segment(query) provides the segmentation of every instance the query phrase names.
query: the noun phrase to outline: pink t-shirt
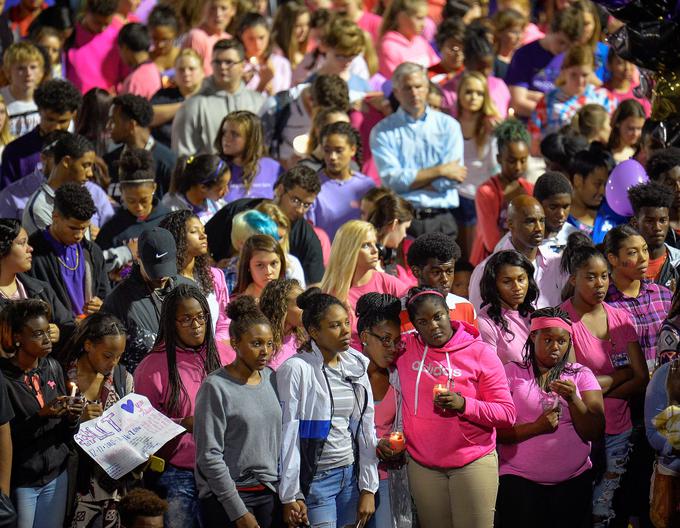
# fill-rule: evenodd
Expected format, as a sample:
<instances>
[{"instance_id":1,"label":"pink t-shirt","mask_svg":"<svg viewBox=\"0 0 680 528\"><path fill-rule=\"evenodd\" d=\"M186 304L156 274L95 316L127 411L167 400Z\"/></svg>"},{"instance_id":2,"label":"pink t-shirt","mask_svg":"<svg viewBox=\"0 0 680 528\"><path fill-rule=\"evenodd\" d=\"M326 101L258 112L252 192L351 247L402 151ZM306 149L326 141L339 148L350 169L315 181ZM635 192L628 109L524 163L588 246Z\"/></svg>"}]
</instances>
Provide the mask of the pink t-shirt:
<instances>
[{"instance_id":1,"label":"pink t-shirt","mask_svg":"<svg viewBox=\"0 0 680 528\"><path fill-rule=\"evenodd\" d=\"M529 23L525 28L522 37L522 46L544 37L545 33L539 29L537 25L533 23Z\"/></svg>"},{"instance_id":2,"label":"pink t-shirt","mask_svg":"<svg viewBox=\"0 0 680 528\"><path fill-rule=\"evenodd\" d=\"M590 443L582 440L574 428L567 402L557 397L554 393L545 393L536 382L532 370L515 363L507 363L505 369L510 390L517 414L516 424L524 424L533 422L551 407L560 405L561 412L557 429L552 433L537 436L516 444L498 444L497 448L499 456L499 475L515 475L542 484L556 484L578 476L592 466L589 456L590 452ZM600 387L593 373L586 367L574 363L567 366L579 371L572 373L563 372L559 379L574 381L579 396L586 391L599 391Z\"/></svg>"},{"instance_id":3,"label":"pink t-shirt","mask_svg":"<svg viewBox=\"0 0 680 528\"><path fill-rule=\"evenodd\" d=\"M482 340L492 346L496 351L503 364L511 362L523 363L523 352L529 333L529 319L521 316L518 311L514 310L501 309L501 315L508 324L508 332L504 331L501 327L492 320L488 314L488 305L480 310L477 321L480 334Z\"/></svg>"},{"instance_id":4,"label":"pink t-shirt","mask_svg":"<svg viewBox=\"0 0 680 528\"><path fill-rule=\"evenodd\" d=\"M102 33L92 34L78 22L75 25L75 31L74 46L66 52L66 76L83 94L96 87L111 91L126 77L130 70L122 61L117 44L117 37L122 25L116 18Z\"/></svg>"},{"instance_id":5,"label":"pink t-shirt","mask_svg":"<svg viewBox=\"0 0 680 528\"><path fill-rule=\"evenodd\" d=\"M373 40L374 44L378 42L379 38L380 27L382 22L382 17L376 14L366 10L364 10L362 15L357 24L361 29L368 33Z\"/></svg>"},{"instance_id":6,"label":"pink t-shirt","mask_svg":"<svg viewBox=\"0 0 680 528\"><path fill-rule=\"evenodd\" d=\"M607 313L610 340L602 340L593 336L586 326L581 322L581 318L574 308L570 299L562 304L562 308L568 312L572 321L573 335L573 343L577 362L588 367L596 376L603 375L611 375L615 370L612 361L612 356L621 353L626 353L629 343L637 342L638 338L630 315L627 311L602 303ZM606 425L606 434L618 434L631 429L632 425L628 400L605 397L604 402Z\"/></svg>"},{"instance_id":7,"label":"pink t-shirt","mask_svg":"<svg viewBox=\"0 0 680 528\"><path fill-rule=\"evenodd\" d=\"M281 348L268 362L268 366L275 371L288 359L297 353L298 349L295 334L290 334L284 337Z\"/></svg>"},{"instance_id":8,"label":"pink t-shirt","mask_svg":"<svg viewBox=\"0 0 680 528\"><path fill-rule=\"evenodd\" d=\"M121 84L118 89L118 94L135 94L150 100L154 94L162 88L162 83L161 74L157 66L153 62L149 61L140 65L131 72Z\"/></svg>"},{"instance_id":9,"label":"pink t-shirt","mask_svg":"<svg viewBox=\"0 0 680 528\"><path fill-rule=\"evenodd\" d=\"M377 439L379 440L393 431L393 426L396 416L396 393L393 387L390 386L383 399L379 401L374 402L375 415L374 416ZM387 470L383 468L383 464L379 464L379 472L380 480L384 480L388 478L388 474Z\"/></svg>"},{"instance_id":10,"label":"pink t-shirt","mask_svg":"<svg viewBox=\"0 0 680 528\"><path fill-rule=\"evenodd\" d=\"M195 28L187 33L182 43L182 48L192 48L202 57L203 61L204 71L206 76L212 75L212 52L214 44L218 41L224 39L231 39L232 37L229 33L225 32L210 35L202 28Z\"/></svg>"},{"instance_id":11,"label":"pink t-shirt","mask_svg":"<svg viewBox=\"0 0 680 528\"><path fill-rule=\"evenodd\" d=\"M639 102L643 107L646 115L648 118L651 114L651 103L648 99L636 97L634 93L634 88L632 87L626 92L619 92L614 90L607 84L604 85L609 91L610 94L617 100L619 104L624 101L628 99L633 99Z\"/></svg>"},{"instance_id":12,"label":"pink t-shirt","mask_svg":"<svg viewBox=\"0 0 680 528\"><path fill-rule=\"evenodd\" d=\"M380 43L378 52L379 60L379 72L389 79L397 67L404 62L412 62L427 68L440 62L439 58L427 40L419 35L410 40L400 33L396 31L389 31L383 37Z\"/></svg>"}]
</instances>

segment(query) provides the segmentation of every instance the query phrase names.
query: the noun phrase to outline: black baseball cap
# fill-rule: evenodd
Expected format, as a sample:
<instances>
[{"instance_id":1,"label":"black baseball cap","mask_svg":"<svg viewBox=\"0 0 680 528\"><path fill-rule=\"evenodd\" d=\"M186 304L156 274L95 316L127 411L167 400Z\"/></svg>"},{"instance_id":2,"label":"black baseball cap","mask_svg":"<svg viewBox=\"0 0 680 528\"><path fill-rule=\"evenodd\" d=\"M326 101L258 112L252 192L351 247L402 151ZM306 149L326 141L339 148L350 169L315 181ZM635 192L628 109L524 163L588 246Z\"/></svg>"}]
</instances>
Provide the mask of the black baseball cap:
<instances>
[{"instance_id":1,"label":"black baseball cap","mask_svg":"<svg viewBox=\"0 0 680 528\"><path fill-rule=\"evenodd\" d=\"M145 272L150 279L156 280L177 275L176 255L177 251L176 247L176 243L173 236L168 230L158 227L143 231L138 240L138 254Z\"/></svg>"}]
</instances>

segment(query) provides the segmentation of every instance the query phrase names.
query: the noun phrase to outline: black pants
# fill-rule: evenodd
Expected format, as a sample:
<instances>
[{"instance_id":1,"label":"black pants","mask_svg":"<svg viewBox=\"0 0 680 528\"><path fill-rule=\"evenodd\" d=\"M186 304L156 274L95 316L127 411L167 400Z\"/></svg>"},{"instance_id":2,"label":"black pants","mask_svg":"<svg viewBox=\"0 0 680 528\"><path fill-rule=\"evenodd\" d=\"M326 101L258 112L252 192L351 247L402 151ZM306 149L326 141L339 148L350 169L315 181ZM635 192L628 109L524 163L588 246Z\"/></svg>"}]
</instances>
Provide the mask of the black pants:
<instances>
[{"instance_id":1,"label":"black pants","mask_svg":"<svg viewBox=\"0 0 680 528\"><path fill-rule=\"evenodd\" d=\"M268 489L263 491L249 492L238 492L249 512L253 514L261 528L276 528L284 526L282 515L282 508L278 496ZM210 497L201 500L201 510L203 517L203 526L206 528L234 528L236 524L230 521L224 509L217 498L211 495Z\"/></svg>"},{"instance_id":2,"label":"black pants","mask_svg":"<svg viewBox=\"0 0 680 528\"><path fill-rule=\"evenodd\" d=\"M447 210L442 210L436 214L430 215L420 214L422 211L416 211L416 215L407 233L414 238L426 233L440 232L450 236L455 239L458 235L458 229L457 224L452 212Z\"/></svg>"},{"instance_id":3,"label":"black pants","mask_svg":"<svg viewBox=\"0 0 680 528\"><path fill-rule=\"evenodd\" d=\"M500 475L494 527L499 528L544 528L548 526L552 528L589 528L591 524L592 498L592 475L590 471L586 472L574 478L556 485L542 485L518 476L510 475Z\"/></svg>"}]
</instances>

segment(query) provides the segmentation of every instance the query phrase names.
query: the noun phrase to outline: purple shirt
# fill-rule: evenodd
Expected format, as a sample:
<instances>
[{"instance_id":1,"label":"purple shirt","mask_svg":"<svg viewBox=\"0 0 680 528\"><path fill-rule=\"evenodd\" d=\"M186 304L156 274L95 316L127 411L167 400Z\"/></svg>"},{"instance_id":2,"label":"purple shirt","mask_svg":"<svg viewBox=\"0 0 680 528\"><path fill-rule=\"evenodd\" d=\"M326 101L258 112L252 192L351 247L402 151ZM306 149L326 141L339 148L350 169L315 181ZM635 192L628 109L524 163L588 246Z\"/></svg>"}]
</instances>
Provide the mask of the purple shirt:
<instances>
[{"instance_id":1,"label":"purple shirt","mask_svg":"<svg viewBox=\"0 0 680 528\"><path fill-rule=\"evenodd\" d=\"M667 316L671 306L672 294L670 290L663 286L645 279L641 281L640 291L636 298L629 297L619 291L613 281L611 281L605 301L611 306L625 310L630 314L638 336L638 340L651 373L654 369L657 353L656 345L659 332L663 323Z\"/></svg>"},{"instance_id":2,"label":"purple shirt","mask_svg":"<svg viewBox=\"0 0 680 528\"><path fill-rule=\"evenodd\" d=\"M231 174L231 181L229 185L229 190L224 197L224 202L229 203L242 198L258 198L273 199L274 195L274 186L279 176L283 171L281 165L276 161L266 156L259 160L258 171L251 184L250 188L247 192L243 183L243 168L233 163L229 163Z\"/></svg>"},{"instance_id":3,"label":"purple shirt","mask_svg":"<svg viewBox=\"0 0 680 528\"><path fill-rule=\"evenodd\" d=\"M554 55L540 45L540 41L534 41L518 49L513 56L505 80L508 86L515 86L527 88L528 90L546 93L554 88L554 83L560 72L559 66L556 70L553 61Z\"/></svg>"},{"instance_id":4,"label":"purple shirt","mask_svg":"<svg viewBox=\"0 0 680 528\"><path fill-rule=\"evenodd\" d=\"M367 191L375 187L374 181L370 177L355 171L350 179L343 181L329 178L322 170L319 174L321 185L321 190L312 206L307 214L307 218L316 226L322 228L332 241L337 230L347 221L360 218L360 201Z\"/></svg>"},{"instance_id":5,"label":"purple shirt","mask_svg":"<svg viewBox=\"0 0 680 528\"><path fill-rule=\"evenodd\" d=\"M85 272L86 264L84 252L81 245L79 243L66 246L53 238L48 229L43 231L43 235L52 248L59 262L59 269L70 300L74 316L77 316L83 313L83 307L85 303Z\"/></svg>"},{"instance_id":6,"label":"purple shirt","mask_svg":"<svg viewBox=\"0 0 680 528\"><path fill-rule=\"evenodd\" d=\"M43 138L39 132L39 127L33 128L33 130L9 143L5 148L2 154L2 163L0 167L0 189L4 189L9 184L33 172L36 166L40 161L40 152L43 146Z\"/></svg>"}]
</instances>

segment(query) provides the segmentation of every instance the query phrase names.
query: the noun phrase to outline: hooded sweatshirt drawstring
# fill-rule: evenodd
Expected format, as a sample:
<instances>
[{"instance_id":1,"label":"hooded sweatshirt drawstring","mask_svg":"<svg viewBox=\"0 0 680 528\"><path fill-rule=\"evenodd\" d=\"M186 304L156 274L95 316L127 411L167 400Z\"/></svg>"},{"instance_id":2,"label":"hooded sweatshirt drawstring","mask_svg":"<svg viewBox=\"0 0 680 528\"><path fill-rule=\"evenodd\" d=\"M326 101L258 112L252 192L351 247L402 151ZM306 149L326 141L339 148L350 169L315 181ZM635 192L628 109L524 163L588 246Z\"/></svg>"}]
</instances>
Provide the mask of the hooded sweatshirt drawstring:
<instances>
[{"instance_id":1,"label":"hooded sweatshirt drawstring","mask_svg":"<svg viewBox=\"0 0 680 528\"><path fill-rule=\"evenodd\" d=\"M415 385L414 413L416 416L418 410L419 390L419 384L426 357L429 349L429 345L425 345L424 352L420 363ZM452 377L452 371L449 352L445 352L447 361L447 382L446 386L447 390L451 390L453 382Z\"/></svg>"}]
</instances>

